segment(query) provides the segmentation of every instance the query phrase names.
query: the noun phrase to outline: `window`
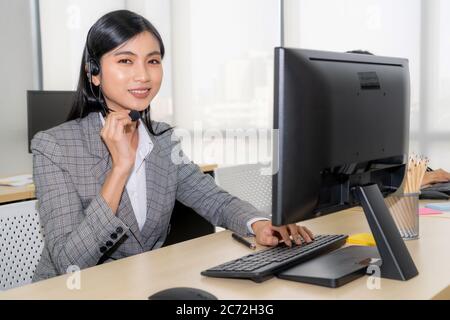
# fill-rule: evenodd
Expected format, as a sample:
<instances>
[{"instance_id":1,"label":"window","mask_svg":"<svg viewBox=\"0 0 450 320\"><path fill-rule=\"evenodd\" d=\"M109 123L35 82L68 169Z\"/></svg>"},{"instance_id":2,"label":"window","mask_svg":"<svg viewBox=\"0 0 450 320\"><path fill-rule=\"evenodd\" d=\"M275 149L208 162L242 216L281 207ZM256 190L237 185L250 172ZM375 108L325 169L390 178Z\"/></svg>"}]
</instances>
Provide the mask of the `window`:
<instances>
[{"instance_id":1,"label":"window","mask_svg":"<svg viewBox=\"0 0 450 320\"><path fill-rule=\"evenodd\" d=\"M448 124L450 120L450 94L448 89L450 85L450 45L448 41L450 34L450 2L441 0L433 1L407 0L369 0L365 1L351 0L336 1L332 0L288 0L286 4L286 46L341 52L356 49L363 49L379 55L404 57L409 59L411 79L411 127L410 152L430 157L432 167L444 167L450 170L450 128Z\"/></svg>"}]
</instances>

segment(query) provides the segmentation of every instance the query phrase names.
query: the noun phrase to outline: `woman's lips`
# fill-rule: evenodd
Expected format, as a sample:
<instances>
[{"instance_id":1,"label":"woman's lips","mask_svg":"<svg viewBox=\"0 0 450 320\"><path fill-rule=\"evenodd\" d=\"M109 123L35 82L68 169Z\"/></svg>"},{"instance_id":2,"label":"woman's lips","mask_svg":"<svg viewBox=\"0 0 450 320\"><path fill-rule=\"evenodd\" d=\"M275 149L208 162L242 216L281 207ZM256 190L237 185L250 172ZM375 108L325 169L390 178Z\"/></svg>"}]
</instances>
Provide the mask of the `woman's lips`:
<instances>
[{"instance_id":1,"label":"woman's lips","mask_svg":"<svg viewBox=\"0 0 450 320\"><path fill-rule=\"evenodd\" d=\"M132 89L128 90L133 96L139 99L142 99L147 98L150 92L151 88L145 88L143 89Z\"/></svg>"}]
</instances>

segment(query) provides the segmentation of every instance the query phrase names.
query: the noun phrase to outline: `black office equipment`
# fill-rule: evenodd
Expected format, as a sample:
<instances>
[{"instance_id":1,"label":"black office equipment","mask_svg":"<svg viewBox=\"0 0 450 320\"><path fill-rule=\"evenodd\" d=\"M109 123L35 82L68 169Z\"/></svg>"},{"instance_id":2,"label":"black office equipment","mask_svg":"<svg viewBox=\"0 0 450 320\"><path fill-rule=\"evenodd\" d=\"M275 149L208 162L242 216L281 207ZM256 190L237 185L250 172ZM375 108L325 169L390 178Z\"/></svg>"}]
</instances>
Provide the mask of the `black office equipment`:
<instances>
[{"instance_id":1,"label":"black office equipment","mask_svg":"<svg viewBox=\"0 0 450 320\"><path fill-rule=\"evenodd\" d=\"M200 289L187 287L177 287L173 288L165 289L152 294L148 299L151 300L218 300L217 297L210 293Z\"/></svg>"},{"instance_id":2,"label":"black office equipment","mask_svg":"<svg viewBox=\"0 0 450 320\"><path fill-rule=\"evenodd\" d=\"M434 190L422 189L420 195L419 194L419 199L424 200L449 200L450 198L450 196L446 193L439 191Z\"/></svg>"},{"instance_id":3,"label":"black office equipment","mask_svg":"<svg viewBox=\"0 0 450 320\"><path fill-rule=\"evenodd\" d=\"M175 203L171 218L167 237L164 243L163 247L207 235L215 233L215 228L212 224L190 207L185 206L185 205L177 200ZM214 177L214 171L206 172Z\"/></svg>"},{"instance_id":4,"label":"black office equipment","mask_svg":"<svg viewBox=\"0 0 450 320\"><path fill-rule=\"evenodd\" d=\"M427 187L422 189L421 192L430 190L431 191L436 191L444 193L448 195L450 195L450 182L445 182L443 183L436 183L431 185Z\"/></svg>"},{"instance_id":5,"label":"black office equipment","mask_svg":"<svg viewBox=\"0 0 450 320\"><path fill-rule=\"evenodd\" d=\"M377 184L384 197L394 192L402 182L408 153L409 125L409 76L407 60L366 55L282 48L275 48L275 59L274 128L280 131L277 149L279 155L274 157L276 173L273 177L273 224L278 225L296 222L359 205L360 201L356 193L356 187Z\"/></svg>"},{"instance_id":6,"label":"black office equipment","mask_svg":"<svg viewBox=\"0 0 450 320\"><path fill-rule=\"evenodd\" d=\"M384 201L384 197L396 191L403 180L408 155L410 94L408 61L406 59L346 53L339 53L278 47L275 52L274 129L279 130L278 137L274 142L273 166L275 170L272 188L272 224L283 225L321 216L358 205L362 205L382 260L381 276L393 279L407 280L419 274ZM367 259L373 258L373 250L367 250ZM355 271L349 267L348 275Z\"/></svg>"},{"instance_id":7,"label":"black office equipment","mask_svg":"<svg viewBox=\"0 0 450 320\"><path fill-rule=\"evenodd\" d=\"M29 151L31 154L30 144L33 137L37 132L49 129L65 122L69 114L74 99L75 93L74 91L27 91L28 130L28 139Z\"/></svg>"},{"instance_id":8,"label":"black office equipment","mask_svg":"<svg viewBox=\"0 0 450 320\"><path fill-rule=\"evenodd\" d=\"M410 96L408 63L406 59L354 54L282 48L275 48L275 89L274 128L279 130L278 153L274 160L278 169L273 178L273 194L272 223L278 225L296 222L334 212L361 204L375 239L382 262L381 276L405 281L419 274L401 237L383 198L397 190L403 179L408 153Z\"/></svg>"},{"instance_id":9,"label":"black office equipment","mask_svg":"<svg viewBox=\"0 0 450 320\"><path fill-rule=\"evenodd\" d=\"M445 182L443 183L439 183L433 184L425 188L421 189L420 198L421 199L443 200L447 200L450 199L450 182ZM427 169L430 169L426 171L433 171L429 168Z\"/></svg>"},{"instance_id":10,"label":"black office equipment","mask_svg":"<svg viewBox=\"0 0 450 320\"><path fill-rule=\"evenodd\" d=\"M371 264L378 264L379 261L374 261L367 259L368 251L374 259L379 259L379 255L376 247L352 246L348 246L305 262L294 267L277 274L278 278L289 280L329 287L336 288L365 275L367 267Z\"/></svg>"},{"instance_id":11,"label":"black office equipment","mask_svg":"<svg viewBox=\"0 0 450 320\"><path fill-rule=\"evenodd\" d=\"M250 279L256 282L261 282L271 278L274 274L312 258L339 248L344 245L347 238L347 235L318 235L313 242L309 243L302 242L302 245L296 245L295 242L291 248L284 244L257 252L225 263L201 272L202 275L213 277L230 278L239 278Z\"/></svg>"}]
</instances>

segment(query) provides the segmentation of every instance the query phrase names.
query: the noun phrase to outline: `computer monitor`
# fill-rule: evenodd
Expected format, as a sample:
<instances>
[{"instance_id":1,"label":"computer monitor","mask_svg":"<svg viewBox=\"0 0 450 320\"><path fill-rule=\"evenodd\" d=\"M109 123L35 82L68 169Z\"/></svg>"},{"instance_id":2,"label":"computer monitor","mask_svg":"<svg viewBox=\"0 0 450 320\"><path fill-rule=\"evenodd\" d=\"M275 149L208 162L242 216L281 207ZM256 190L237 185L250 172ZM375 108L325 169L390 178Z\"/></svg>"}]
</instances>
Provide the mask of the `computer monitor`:
<instances>
[{"instance_id":1,"label":"computer monitor","mask_svg":"<svg viewBox=\"0 0 450 320\"><path fill-rule=\"evenodd\" d=\"M339 53L278 47L275 52L274 129L279 129L275 147L274 166L277 170L273 177L272 224L279 225L298 222L358 205L363 206L385 266L385 275L394 278L399 275L396 264L403 254L406 258L400 263L402 278L409 278L418 273L384 202L384 197L397 190L403 180L408 153L410 96L408 63L406 59L346 53ZM390 262L395 270L388 270Z\"/></svg>"},{"instance_id":2,"label":"computer monitor","mask_svg":"<svg viewBox=\"0 0 450 320\"><path fill-rule=\"evenodd\" d=\"M37 132L49 129L65 122L70 112L75 95L75 91L37 91L31 90L27 92L28 129L28 141L29 151L31 154L30 146L32 138Z\"/></svg>"}]
</instances>

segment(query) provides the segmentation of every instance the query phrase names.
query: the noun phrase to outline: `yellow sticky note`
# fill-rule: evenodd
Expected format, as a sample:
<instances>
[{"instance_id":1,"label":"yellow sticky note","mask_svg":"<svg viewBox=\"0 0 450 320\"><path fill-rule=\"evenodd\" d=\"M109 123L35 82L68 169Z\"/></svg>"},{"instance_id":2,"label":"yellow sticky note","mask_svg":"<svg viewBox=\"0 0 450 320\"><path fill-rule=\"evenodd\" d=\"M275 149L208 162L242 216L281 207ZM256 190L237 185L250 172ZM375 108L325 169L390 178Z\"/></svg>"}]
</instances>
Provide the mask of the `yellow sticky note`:
<instances>
[{"instance_id":1,"label":"yellow sticky note","mask_svg":"<svg viewBox=\"0 0 450 320\"><path fill-rule=\"evenodd\" d=\"M361 245L364 246L375 246L376 244L372 234L370 233L359 233L361 234L356 234L350 235L347 239L347 244Z\"/></svg>"}]
</instances>

